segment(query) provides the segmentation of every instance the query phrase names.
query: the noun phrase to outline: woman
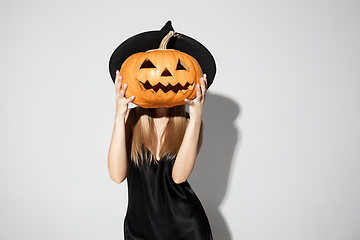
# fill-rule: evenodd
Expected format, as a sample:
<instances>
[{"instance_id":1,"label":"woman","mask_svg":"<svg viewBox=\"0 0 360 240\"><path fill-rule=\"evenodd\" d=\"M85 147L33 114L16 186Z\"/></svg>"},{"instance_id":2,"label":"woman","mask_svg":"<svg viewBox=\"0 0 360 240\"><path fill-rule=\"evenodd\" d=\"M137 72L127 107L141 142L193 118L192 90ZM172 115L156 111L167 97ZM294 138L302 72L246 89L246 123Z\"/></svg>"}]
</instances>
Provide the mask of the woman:
<instances>
[{"instance_id":1,"label":"woman","mask_svg":"<svg viewBox=\"0 0 360 240\"><path fill-rule=\"evenodd\" d=\"M113 181L120 183L127 178L128 186L128 208L124 224L124 234L126 240L204 240L212 239L211 231L208 220L200 202L187 181L189 176L192 171L202 143L202 115L207 81L205 73L196 86L197 96L192 100L186 99L184 104L189 104L189 115L185 115L185 105L169 108L144 109L139 107L128 109L128 105L136 97L125 98L126 84L121 87L122 78L117 70L115 79L116 97L116 109L115 122L108 157L108 164L110 176Z\"/></svg>"}]
</instances>

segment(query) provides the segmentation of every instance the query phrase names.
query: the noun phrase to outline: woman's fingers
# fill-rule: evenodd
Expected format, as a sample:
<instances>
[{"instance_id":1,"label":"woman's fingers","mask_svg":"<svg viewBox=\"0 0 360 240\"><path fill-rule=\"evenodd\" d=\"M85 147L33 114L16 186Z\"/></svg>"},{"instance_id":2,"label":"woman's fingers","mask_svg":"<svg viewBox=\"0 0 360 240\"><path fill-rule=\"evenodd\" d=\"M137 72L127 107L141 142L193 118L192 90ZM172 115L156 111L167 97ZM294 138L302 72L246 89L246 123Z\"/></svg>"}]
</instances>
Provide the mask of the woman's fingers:
<instances>
[{"instance_id":1,"label":"woman's fingers","mask_svg":"<svg viewBox=\"0 0 360 240\"><path fill-rule=\"evenodd\" d=\"M203 100L205 97L206 88L207 84L206 74L204 74L200 79L200 84L197 84L196 88L197 92L197 98L200 98L198 99Z\"/></svg>"},{"instance_id":2,"label":"woman's fingers","mask_svg":"<svg viewBox=\"0 0 360 240\"><path fill-rule=\"evenodd\" d=\"M131 97L126 99L125 94L126 90L128 86L126 83L121 87L122 83L123 77L119 75L119 71L117 69L116 74L115 85L117 96L121 98L125 98L127 104L135 99L135 96L131 96Z\"/></svg>"},{"instance_id":3,"label":"woman's fingers","mask_svg":"<svg viewBox=\"0 0 360 240\"><path fill-rule=\"evenodd\" d=\"M196 102L197 101L201 98L202 93L201 92L201 88L199 84L196 84L196 96L193 100L187 99L183 100L188 104L190 105L188 106L193 106Z\"/></svg>"},{"instance_id":4,"label":"woman's fingers","mask_svg":"<svg viewBox=\"0 0 360 240\"><path fill-rule=\"evenodd\" d=\"M129 86L125 83L121 89L120 91L120 95L121 97L126 99L126 102L127 104L135 99L135 96L132 96L128 98L126 98L125 93L128 87Z\"/></svg>"},{"instance_id":5,"label":"woman's fingers","mask_svg":"<svg viewBox=\"0 0 360 240\"><path fill-rule=\"evenodd\" d=\"M196 84L196 98L198 99L202 97L202 92L200 84Z\"/></svg>"},{"instance_id":6,"label":"woman's fingers","mask_svg":"<svg viewBox=\"0 0 360 240\"><path fill-rule=\"evenodd\" d=\"M194 100L185 99L184 101L191 106L193 105L193 102Z\"/></svg>"},{"instance_id":7,"label":"woman's fingers","mask_svg":"<svg viewBox=\"0 0 360 240\"><path fill-rule=\"evenodd\" d=\"M127 84L126 83L122 86L121 87L122 83L123 77L119 75L119 71L117 69L116 73L115 86L117 94L119 94L119 96L123 97L125 96L125 92L127 88Z\"/></svg>"},{"instance_id":8,"label":"woman's fingers","mask_svg":"<svg viewBox=\"0 0 360 240\"><path fill-rule=\"evenodd\" d=\"M189 104L190 106L194 105L195 101L201 101L205 99L205 95L207 87L207 83L206 74L204 74L200 79L200 84L196 84L196 96L193 100L185 99L185 102Z\"/></svg>"},{"instance_id":9,"label":"woman's fingers","mask_svg":"<svg viewBox=\"0 0 360 240\"><path fill-rule=\"evenodd\" d=\"M200 80L201 86L201 88L203 96L205 97L205 93L207 88L207 79L206 74L204 74L201 81Z\"/></svg>"},{"instance_id":10,"label":"woman's fingers","mask_svg":"<svg viewBox=\"0 0 360 240\"><path fill-rule=\"evenodd\" d=\"M121 97L125 97L125 92L128 86L125 82L124 84L121 88L119 92L119 93Z\"/></svg>"},{"instance_id":11,"label":"woman's fingers","mask_svg":"<svg viewBox=\"0 0 360 240\"><path fill-rule=\"evenodd\" d=\"M122 81L122 76L119 75L119 71L117 69L116 73L115 86L117 92L119 92L121 87Z\"/></svg>"},{"instance_id":12,"label":"woman's fingers","mask_svg":"<svg viewBox=\"0 0 360 240\"><path fill-rule=\"evenodd\" d=\"M128 104L134 100L136 98L133 96L126 98L125 93L127 89L128 86L125 82L122 87L123 79L121 75L120 77L119 71L116 71L115 85L116 91L116 116L125 116L126 112L128 109Z\"/></svg>"},{"instance_id":13,"label":"woman's fingers","mask_svg":"<svg viewBox=\"0 0 360 240\"><path fill-rule=\"evenodd\" d=\"M127 97L126 102L127 104L131 102L135 99L135 96L132 96L128 98Z\"/></svg>"}]
</instances>

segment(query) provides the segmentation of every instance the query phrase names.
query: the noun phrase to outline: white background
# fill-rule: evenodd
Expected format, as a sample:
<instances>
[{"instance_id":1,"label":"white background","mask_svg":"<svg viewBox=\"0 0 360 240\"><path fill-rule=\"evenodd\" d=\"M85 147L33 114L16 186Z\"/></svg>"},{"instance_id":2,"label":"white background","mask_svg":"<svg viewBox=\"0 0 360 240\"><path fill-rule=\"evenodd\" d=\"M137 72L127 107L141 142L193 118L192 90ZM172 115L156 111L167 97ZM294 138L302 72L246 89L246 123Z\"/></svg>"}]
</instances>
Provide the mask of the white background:
<instances>
[{"instance_id":1,"label":"white background","mask_svg":"<svg viewBox=\"0 0 360 240\"><path fill-rule=\"evenodd\" d=\"M123 239L123 224L127 203L127 182L117 185L110 180L107 169L107 154L112 131L115 109L114 87L108 72L108 60L114 49L127 38L141 32L160 29L170 18L176 30L200 41L214 54L218 69L215 81L208 92L204 115L205 129L205 141L190 181L208 213L215 240L360 240L360 105L360 1L277 1L273 0L265 1L151 1L82 1L78 0L46 1L7 0L0 3L0 110L1 116L0 123L0 238L6 240L36 239L40 240Z\"/></svg>"}]
</instances>

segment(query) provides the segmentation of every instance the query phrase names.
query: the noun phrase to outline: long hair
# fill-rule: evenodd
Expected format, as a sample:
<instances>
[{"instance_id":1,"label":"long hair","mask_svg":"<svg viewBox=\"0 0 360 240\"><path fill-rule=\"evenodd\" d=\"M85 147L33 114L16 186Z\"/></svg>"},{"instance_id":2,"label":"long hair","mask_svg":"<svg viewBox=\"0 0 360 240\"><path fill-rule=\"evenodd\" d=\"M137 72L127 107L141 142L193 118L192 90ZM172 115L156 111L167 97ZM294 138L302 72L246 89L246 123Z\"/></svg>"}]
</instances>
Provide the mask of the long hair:
<instances>
[{"instance_id":1,"label":"long hair","mask_svg":"<svg viewBox=\"0 0 360 240\"><path fill-rule=\"evenodd\" d=\"M187 118L185 109L185 105L181 105L169 109L169 120L160 138L160 146L159 153L157 152L158 140L153 118L154 116L154 109L148 109L139 107L135 108L135 119L133 127L133 131L131 140L128 144L128 151L130 151L130 158L136 166L139 166L139 162L145 153L148 157L148 163L156 162L156 156L159 155L161 159L165 157L175 157L179 150L187 127Z\"/></svg>"}]
</instances>

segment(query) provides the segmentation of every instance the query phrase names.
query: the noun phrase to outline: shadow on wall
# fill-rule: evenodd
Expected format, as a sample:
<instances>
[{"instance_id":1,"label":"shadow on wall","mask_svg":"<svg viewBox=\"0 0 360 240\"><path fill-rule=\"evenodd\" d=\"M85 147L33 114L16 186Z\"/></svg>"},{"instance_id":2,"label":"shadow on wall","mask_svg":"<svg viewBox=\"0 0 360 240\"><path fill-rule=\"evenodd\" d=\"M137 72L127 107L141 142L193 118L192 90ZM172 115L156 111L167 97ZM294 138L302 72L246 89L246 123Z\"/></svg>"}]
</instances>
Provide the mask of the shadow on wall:
<instances>
[{"instance_id":1,"label":"shadow on wall","mask_svg":"<svg viewBox=\"0 0 360 240\"><path fill-rule=\"evenodd\" d=\"M226 220L218 209L226 194L229 178L230 169L234 155L235 148L240 138L240 133L234 123L235 120L241 112L239 105L228 98L207 92L204 108L203 116L204 126L204 139L202 148L197 160L195 168L189 179L189 182L201 201L207 213L212 229L214 239L228 240L232 239L231 231L228 227Z\"/></svg>"}]
</instances>

